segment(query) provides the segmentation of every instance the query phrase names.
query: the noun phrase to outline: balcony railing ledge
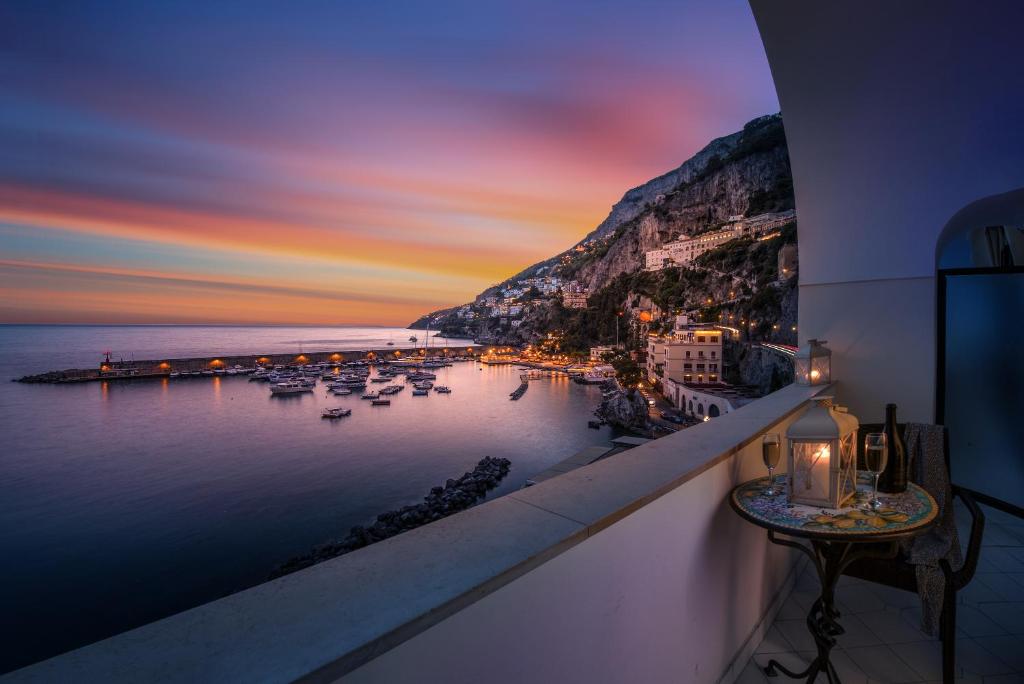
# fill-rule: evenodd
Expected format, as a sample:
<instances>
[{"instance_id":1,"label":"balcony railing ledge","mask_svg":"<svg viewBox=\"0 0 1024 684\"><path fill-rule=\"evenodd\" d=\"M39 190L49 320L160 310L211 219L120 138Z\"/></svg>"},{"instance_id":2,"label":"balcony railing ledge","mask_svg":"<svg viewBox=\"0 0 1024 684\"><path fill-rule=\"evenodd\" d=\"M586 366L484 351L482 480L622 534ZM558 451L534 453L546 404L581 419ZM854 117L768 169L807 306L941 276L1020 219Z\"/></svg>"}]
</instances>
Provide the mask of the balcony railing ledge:
<instances>
[{"instance_id":1,"label":"balcony railing ledge","mask_svg":"<svg viewBox=\"0 0 1024 684\"><path fill-rule=\"evenodd\" d=\"M734 412L481 505L363 549L8 674L1 682L105 681L110 682L333 681L408 640L722 462L803 407L808 400L828 388L791 385Z\"/></svg>"}]
</instances>

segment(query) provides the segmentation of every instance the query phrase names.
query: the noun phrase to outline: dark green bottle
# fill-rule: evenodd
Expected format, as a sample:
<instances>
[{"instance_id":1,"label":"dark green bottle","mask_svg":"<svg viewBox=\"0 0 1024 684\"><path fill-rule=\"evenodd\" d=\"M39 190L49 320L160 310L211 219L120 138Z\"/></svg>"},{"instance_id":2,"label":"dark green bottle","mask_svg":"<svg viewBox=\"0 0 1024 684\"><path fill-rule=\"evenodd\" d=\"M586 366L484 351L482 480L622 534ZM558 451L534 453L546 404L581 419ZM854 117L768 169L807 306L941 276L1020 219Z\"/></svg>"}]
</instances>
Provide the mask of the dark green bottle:
<instances>
[{"instance_id":1,"label":"dark green bottle","mask_svg":"<svg viewBox=\"0 0 1024 684\"><path fill-rule=\"evenodd\" d=\"M887 466L879 477L878 490L884 493L901 493L907 490L908 476L908 464L905 444L900 430L897 425L895 404L887 404L884 430L888 452Z\"/></svg>"}]
</instances>

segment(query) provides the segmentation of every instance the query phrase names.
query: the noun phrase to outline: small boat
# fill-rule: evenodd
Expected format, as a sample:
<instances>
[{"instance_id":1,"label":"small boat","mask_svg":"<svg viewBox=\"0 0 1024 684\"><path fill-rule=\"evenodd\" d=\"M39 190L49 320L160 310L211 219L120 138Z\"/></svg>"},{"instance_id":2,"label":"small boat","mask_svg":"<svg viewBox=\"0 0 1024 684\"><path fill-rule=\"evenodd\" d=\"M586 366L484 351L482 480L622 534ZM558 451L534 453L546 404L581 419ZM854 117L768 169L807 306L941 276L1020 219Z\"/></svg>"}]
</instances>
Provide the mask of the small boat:
<instances>
[{"instance_id":1,"label":"small boat","mask_svg":"<svg viewBox=\"0 0 1024 684\"><path fill-rule=\"evenodd\" d=\"M213 376L215 371L211 370L203 370L202 372L201 370L201 375L206 376Z\"/></svg>"},{"instance_id":2,"label":"small boat","mask_svg":"<svg viewBox=\"0 0 1024 684\"><path fill-rule=\"evenodd\" d=\"M429 394L428 390L424 389L414 389L412 393L412 396L428 396Z\"/></svg>"},{"instance_id":3,"label":"small boat","mask_svg":"<svg viewBox=\"0 0 1024 684\"><path fill-rule=\"evenodd\" d=\"M361 396L361 399L366 400L377 400L379 397L379 393L375 392L369 392Z\"/></svg>"},{"instance_id":4,"label":"small boat","mask_svg":"<svg viewBox=\"0 0 1024 684\"><path fill-rule=\"evenodd\" d=\"M351 415L352 410L348 408L327 408L322 411L322 418L328 418L332 419L346 417Z\"/></svg>"},{"instance_id":5,"label":"small boat","mask_svg":"<svg viewBox=\"0 0 1024 684\"><path fill-rule=\"evenodd\" d=\"M328 391L336 396L346 396L352 394L352 390L347 388L341 387L332 387Z\"/></svg>"},{"instance_id":6,"label":"small boat","mask_svg":"<svg viewBox=\"0 0 1024 684\"><path fill-rule=\"evenodd\" d=\"M180 373L177 371L172 371L168 374L170 378L176 378L180 376Z\"/></svg>"},{"instance_id":7,"label":"small boat","mask_svg":"<svg viewBox=\"0 0 1024 684\"><path fill-rule=\"evenodd\" d=\"M384 376L378 376L371 379L370 380L371 383L382 383L389 382L391 378Z\"/></svg>"},{"instance_id":8,"label":"small boat","mask_svg":"<svg viewBox=\"0 0 1024 684\"><path fill-rule=\"evenodd\" d=\"M376 399L372 401L372 406L389 406L391 402L389 399Z\"/></svg>"},{"instance_id":9,"label":"small boat","mask_svg":"<svg viewBox=\"0 0 1024 684\"><path fill-rule=\"evenodd\" d=\"M452 390L446 386L437 386L433 388L435 392L446 394L451 393Z\"/></svg>"},{"instance_id":10,"label":"small boat","mask_svg":"<svg viewBox=\"0 0 1024 684\"><path fill-rule=\"evenodd\" d=\"M304 393L313 391L312 387L299 382L290 382L283 382L272 385L270 389L272 395L282 395Z\"/></svg>"}]
</instances>

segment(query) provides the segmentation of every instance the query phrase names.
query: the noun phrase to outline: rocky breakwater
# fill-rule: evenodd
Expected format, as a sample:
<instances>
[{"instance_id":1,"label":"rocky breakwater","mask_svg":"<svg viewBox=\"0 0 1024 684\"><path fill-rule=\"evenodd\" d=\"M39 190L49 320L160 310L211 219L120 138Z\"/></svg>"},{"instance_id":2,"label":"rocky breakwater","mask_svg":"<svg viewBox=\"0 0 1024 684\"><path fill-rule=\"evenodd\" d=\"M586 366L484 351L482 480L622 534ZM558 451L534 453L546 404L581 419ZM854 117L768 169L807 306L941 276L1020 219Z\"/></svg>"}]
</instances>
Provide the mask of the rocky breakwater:
<instances>
[{"instance_id":1,"label":"rocky breakwater","mask_svg":"<svg viewBox=\"0 0 1024 684\"><path fill-rule=\"evenodd\" d=\"M624 390L620 389L605 398L595 413L601 420L613 425L633 431L646 431L648 427L649 408L646 399L636 390Z\"/></svg>"},{"instance_id":2,"label":"rocky breakwater","mask_svg":"<svg viewBox=\"0 0 1024 684\"><path fill-rule=\"evenodd\" d=\"M271 573L271 579L282 576L344 554L469 508L486 496L487 492L495 488L510 470L511 463L508 459L484 457L471 472L467 472L457 479L448 479L444 486L433 487L422 503L408 506L378 515L376 521L368 527L358 526L352 527L344 539L315 547L310 553L290 559Z\"/></svg>"}]
</instances>

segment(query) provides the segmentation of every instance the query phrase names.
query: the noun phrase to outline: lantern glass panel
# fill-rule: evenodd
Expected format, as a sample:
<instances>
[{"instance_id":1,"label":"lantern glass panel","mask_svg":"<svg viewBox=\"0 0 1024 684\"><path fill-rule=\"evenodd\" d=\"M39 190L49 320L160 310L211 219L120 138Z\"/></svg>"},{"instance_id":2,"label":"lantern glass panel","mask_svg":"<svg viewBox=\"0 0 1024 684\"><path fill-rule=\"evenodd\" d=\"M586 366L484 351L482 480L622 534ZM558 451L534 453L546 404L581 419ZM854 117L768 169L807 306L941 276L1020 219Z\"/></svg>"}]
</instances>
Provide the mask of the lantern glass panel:
<instances>
[{"instance_id":1,"label":"lantern glass panel","mask_svg":"<svg viewBox=\"0 0 1024 684\"><path fill-rule=\"evenodd\" d=\"M821 356L815 356L810 359L809 384L814 385L830 383L830 355L823 355Z\"/></svg>"},{"instance_id":2,"label":"lantern glass panel","mask_svg":"<svg viewBox=\"0 0 1024 684\"><path fill-rule=\"evenodd\" d=\"M795 441L791 442L791 451L790 500L794 503L827 506L831 505L831 444L827 441Z\"/></svg>"}]
</instances>

